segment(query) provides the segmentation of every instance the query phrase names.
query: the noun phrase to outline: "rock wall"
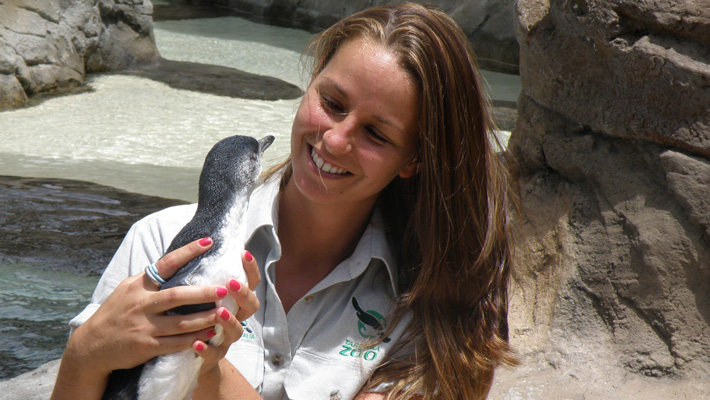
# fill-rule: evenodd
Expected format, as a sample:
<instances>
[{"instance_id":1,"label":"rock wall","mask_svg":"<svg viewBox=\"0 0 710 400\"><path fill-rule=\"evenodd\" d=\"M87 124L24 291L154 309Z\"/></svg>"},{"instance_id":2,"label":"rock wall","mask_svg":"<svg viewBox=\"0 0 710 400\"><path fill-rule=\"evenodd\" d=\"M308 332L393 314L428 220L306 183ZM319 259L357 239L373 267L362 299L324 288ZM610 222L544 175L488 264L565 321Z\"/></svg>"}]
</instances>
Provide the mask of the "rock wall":
<instances>
[{"instance_id":1,"label":"rock wall","mask_svg":"<svg viewBox=\"0 0 710 400\"><path fill-rule=\"evenodd\" d=\"M78 86L83 84L85 73L122 69L135 64L158 60L158 54L152 31L152 6L149 0L0 0L0 109L23 105L33 94Z\"/></svg>"},{"instance_id":2,"label":"rock wall","mask_svg":"<svg viewBox=\"0 0 710 400\"><path fill-rule=\"evenodd\" d=\"M433 1L414 1L421 3L436 4L451 15L460 25L470 40L478 56L480 64L485 68L497 71L518 74L519 52L514 30L515 24L514 19L513 0L479 0L475 1L457 0L435 0ZM383 0L358 0L342 1L320 0L171 0L175 2L185 2L193 4L205 4L223 7L240 12L244 15L265 19L271 23L316 31L325 29L344 17L375 5L399 3L403 1Z\"/></svg>"},{"instance_id":3,"label":"rock wall","mask_svg":"<svg viewBox=\"0 0 710 400\"><path fill-rule=\"evenodd\" d=\"M519 245L511 311L512 337L524 363L517 371L503 372L496 394L521 389L521 378L545 377L546 385L559 388L555 392L585 393L592 398L709 398L710 366L710 106L710 1L602 0L516 0L522 93L518 101L518 119L508 147L519 164L522 214L516 232Z\"/></svg>"}]
</instances>

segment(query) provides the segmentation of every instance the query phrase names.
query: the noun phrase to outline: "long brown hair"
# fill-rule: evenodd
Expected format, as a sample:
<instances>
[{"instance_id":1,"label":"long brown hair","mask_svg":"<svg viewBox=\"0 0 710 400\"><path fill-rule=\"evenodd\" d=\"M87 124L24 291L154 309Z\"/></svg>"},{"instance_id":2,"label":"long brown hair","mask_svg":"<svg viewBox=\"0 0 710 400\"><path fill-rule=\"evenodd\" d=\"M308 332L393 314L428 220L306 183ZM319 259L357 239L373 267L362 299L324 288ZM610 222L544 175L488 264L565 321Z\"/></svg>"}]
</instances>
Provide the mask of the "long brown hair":
<instances>
[{"instance_id":1,"label":"long brown hair","mask_svg":"<svg viewBox=\"0 0 710 400\"><path fill-rule=\"evenodd\" d=\"M400 64L410 75L420 90L418 131L420 171L414 178L396 178L381 194L378 201L384 216L389 240L398 253L401 294L389 325L390 329L411 312L412 321L404 337L390 352L387 359L372 375L362 392L388 383L388 399L422 396L428 399L481 399L486 397L492 383L494 370L500 363L515 364L508 345L507 294L512 259L509 220L509 175L500 155L496 152L500 145L494 135L488 101L482 89L477 63L467 38L454 21L443 12L430 7L410 4L372 8L345 18L317 36L308 49L314 61L311 79L318 75L343 43L355 39L372 40L387 47L399 57Z\"/></svg>"}]
</instances>

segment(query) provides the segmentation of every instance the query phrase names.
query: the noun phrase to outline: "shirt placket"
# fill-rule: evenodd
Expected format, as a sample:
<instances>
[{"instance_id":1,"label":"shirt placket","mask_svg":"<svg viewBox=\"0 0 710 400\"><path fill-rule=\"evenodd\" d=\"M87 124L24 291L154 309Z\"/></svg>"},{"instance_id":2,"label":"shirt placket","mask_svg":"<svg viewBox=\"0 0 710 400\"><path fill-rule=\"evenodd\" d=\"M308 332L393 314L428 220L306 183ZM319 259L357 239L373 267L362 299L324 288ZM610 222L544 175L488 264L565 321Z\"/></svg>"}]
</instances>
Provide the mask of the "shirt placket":
<instances>
[{"instance_id":1,"label":"shirt placket","mask_svg":"<svg viewBox=\"0 0 710 400\"><path fill-rule=\"evenodd\" d=\"M291 362L291 351L286 314L276 292L274 283L273 274L275 263L271 262L267 267L265 276L266 284L263 331L265 366L264 380L261 394L264 399L281 399L284 395L284 382L288 368Z\"/></svg>"}]
</instances>

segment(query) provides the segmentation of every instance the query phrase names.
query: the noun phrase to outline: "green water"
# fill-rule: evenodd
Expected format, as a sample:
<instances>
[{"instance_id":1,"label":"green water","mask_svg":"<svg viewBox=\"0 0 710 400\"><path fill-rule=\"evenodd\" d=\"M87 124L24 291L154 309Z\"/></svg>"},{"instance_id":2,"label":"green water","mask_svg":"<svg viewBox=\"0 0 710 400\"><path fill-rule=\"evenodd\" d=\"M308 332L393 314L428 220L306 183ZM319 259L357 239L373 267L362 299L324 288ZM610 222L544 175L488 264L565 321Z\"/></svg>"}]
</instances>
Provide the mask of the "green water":
<instances>
[{"instance_id":1,"label":"green water","mask_svg":"<svg viewBox=\"0 0 710 400\"><path fill-rule=\"evenodd\" d=\"M60 357L68 336L68 321L88 303L99 276L80 276L69 273L44 270L40 264L28 262L10 262L0 259L0 380L4 380L33 369L46 362Z\"/></svg>"}]
</instances>

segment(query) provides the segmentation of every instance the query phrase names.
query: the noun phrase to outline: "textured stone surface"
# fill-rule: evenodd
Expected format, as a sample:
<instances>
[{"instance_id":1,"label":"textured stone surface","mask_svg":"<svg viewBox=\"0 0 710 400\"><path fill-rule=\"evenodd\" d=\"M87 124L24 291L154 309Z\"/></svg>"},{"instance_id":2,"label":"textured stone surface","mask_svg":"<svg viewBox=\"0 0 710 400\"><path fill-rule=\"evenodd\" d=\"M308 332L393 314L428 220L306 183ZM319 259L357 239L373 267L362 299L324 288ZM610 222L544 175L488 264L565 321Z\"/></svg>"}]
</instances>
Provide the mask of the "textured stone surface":
<instances>
[{"instance_id":1,"label":"textured stone surface","mask_svg":"<svg viewBox=\"0 0 710 400\"><path fill-rule=\"evenodd\" d=\"M122 69L138 64L157 60L158 54L152 31L152 6L148 0L61 1L57 0L0 0L0 94L0 109L22 105L34 94L61 90L83 84L85 73Z\"/></svg>"},{"instance_id":2,"label":"textured stone surface","mask_svg":"<svg viewBox=\"0 0 710 400\"><path fill-rule=\"evenodd\" d=\"M106 186L72 180L0 176L0 270L2 274L0 289L3 305L0 315L1 336L0 341L4 349L0 356L0 380L14 377L60 355L65 345L68 331L67 321L81 310L93 290L93 286L132 224L149 213L185 202L127 192ZM0 383L0 399L48 399L57 368L48 369L44 366L34 372Z\"/></svg>"},{"instance_id":3,"label":"textured stone surface","mask_svg":"<svg viewBox=\"0 0 710 400\"><path fill-rule=\"evenodd\" d=\"M81 274L101 274L128 230L135 221L152 212L184 202L122 191L111 187L80 181L45 178L31 178L0 176L0 243L0 261L7 263L28 263L39 262L46 268Z\"/></svg>"},{"instance_id":4,"label":"textured stone surface","mask_svg":"<svg viewBox=\"0 0 710 400\"><path fill-rule=\"evenodd\" d=\"M548 2L518 1L519 26L521 49L521 76L526 83L525 93L537 102L597 131L620 137L639 139L679 148L708 157L710 153L710 60L710 1L628 1L616 0L558 1Z\"/></svg>"},{"instance_id":5,"label":"textured stone surface","mask_svg":"<svg viewBox=\"0 0 710 400\"><path fill-rule=\"evenodd\" d=\"M44 400L49 399L54 385L59 366L60 360L54 360L43 365L34 370L18 376L12 379L0 382L0 391L4 400Z\"/></svg>"},{"instance_id":6,"label":"textured stone surface","mask_svg":"<svg viewBox=\"0 0 710 400\"><path fill-rule=\"evenodd\" d=\"M518 248L511 314L512 340L523 362L516 370L501 372L491 398L512 399L525 392L532 399L567 398L627 399L710 398L710 229L710 56L710 3L685 1L561 0L552 1L518 0L516 6L519 30L523 92L518 101L518 119L508 146L520 166L522 215L516 226Z\"/></svg>"},{"instance_id":7,"label":"textured stone surface","mask_svg":"<svg viewBox=\"0 0 710 400\"><path fill-rule=\"evenodd\" d=\"M514 31L515 22L514 15L513 0L479 0L475 1L453 0L439 0L435 1L415 1L421 3L435 4L447 12L457 21L469 38L483 67L492 70L517 74L519 61L517 44ZM401 1L383 0L358 0L342 1L320 0L286 0L282 1L264 0L173 0L172 3L184 3L221 6L231 10L226 12L238 12L243 15L264 19L271 23L317 31L324 29L348 15L376 5L402 3Z\"/></svg>"}]
</instances>

